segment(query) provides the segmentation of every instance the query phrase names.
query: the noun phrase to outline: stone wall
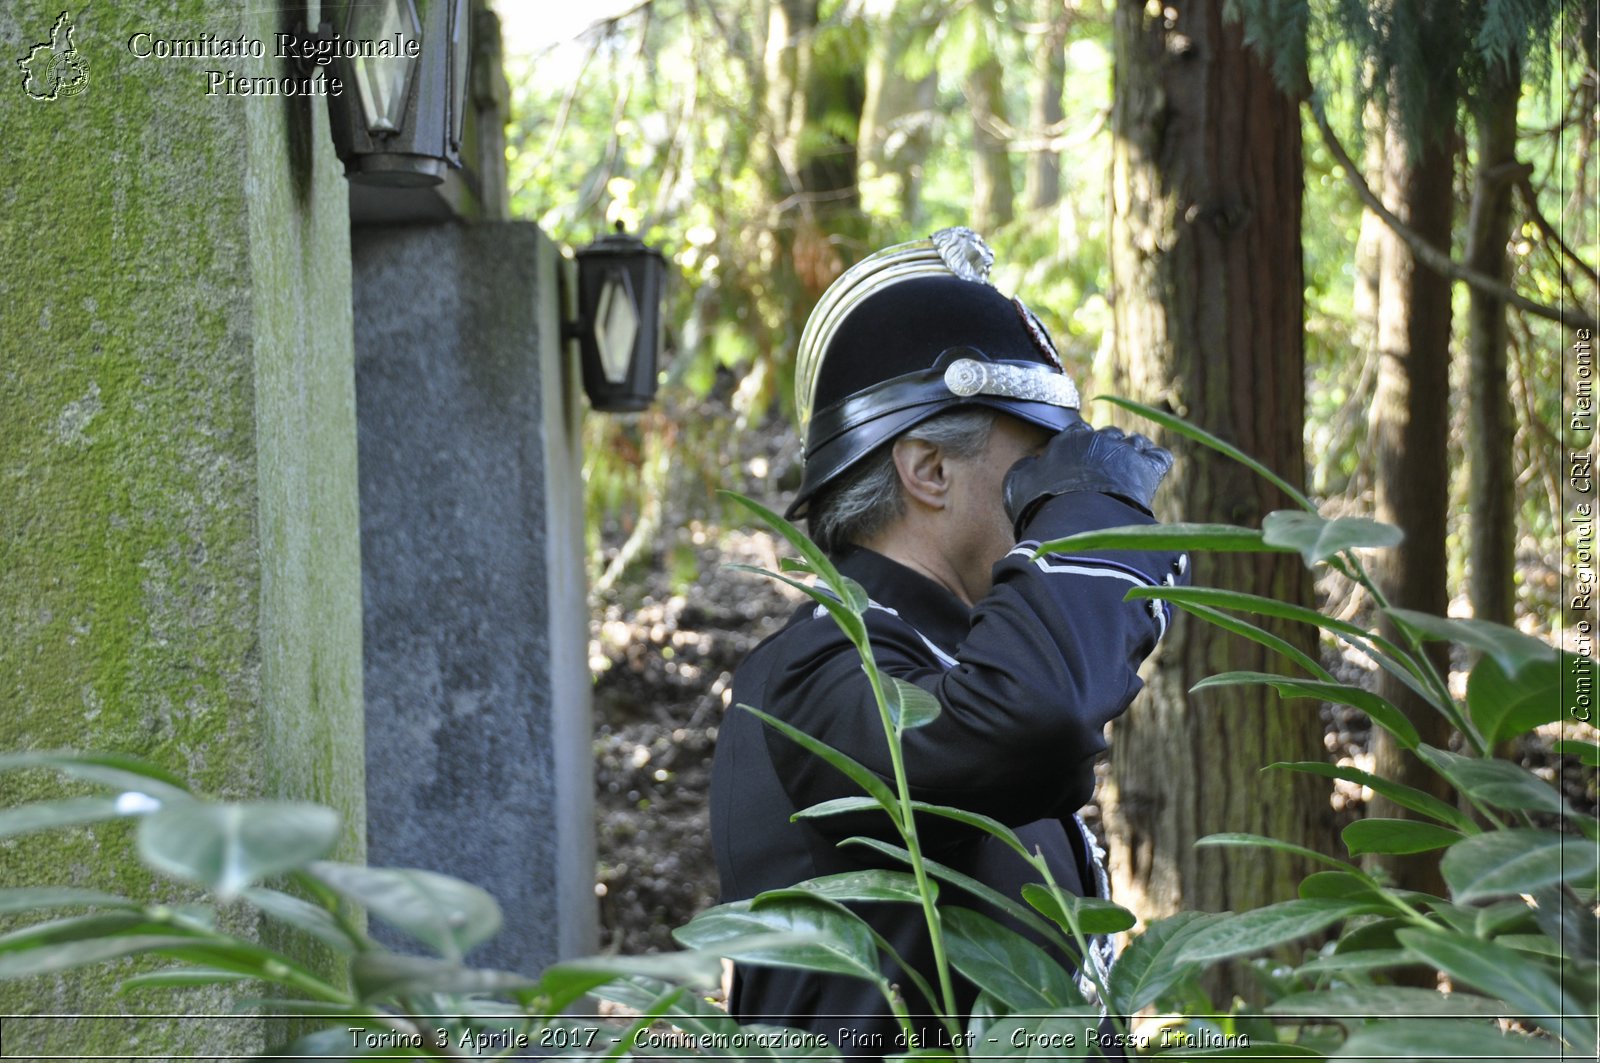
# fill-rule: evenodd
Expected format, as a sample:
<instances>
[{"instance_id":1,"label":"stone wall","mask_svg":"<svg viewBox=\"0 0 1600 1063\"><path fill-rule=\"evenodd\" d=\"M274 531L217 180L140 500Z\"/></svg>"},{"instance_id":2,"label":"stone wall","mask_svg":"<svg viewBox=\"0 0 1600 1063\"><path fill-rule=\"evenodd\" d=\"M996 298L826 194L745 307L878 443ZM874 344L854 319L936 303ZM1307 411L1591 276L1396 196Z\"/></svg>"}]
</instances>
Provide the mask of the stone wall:
<instances>
[{"instance_id":1,"label":"stone wall","mask_svg":"<svg viewBox=\"0 0 1600 1063\"><path fill-rule=\"evenodd\" d=\"M292 26L307 10L213 0L74 8L74 43L89 76L80 94L39 101L25 95L14 63L49 35L62 6L25 0L0 7L0 126L6 164L0 195L0 665L0 749L119 749L176 769L209 794L296 796L334 805L346 816L342 856L360 858L365 830L356 454L347 197L321 100L206 96L205 60L136 60L126 47L132 34L265 39ZM93 886L153 900L174 895L128 859L126 824L0 843L0 882ZM181 1019L8 1023L7 1053L125 1053L138 1044L169 1052L231 1053L257 1044L256 1019L209 1026ZM217 1008L205 991L130 999L113 995L115 969L0 984L0 1013L151 1011L184 1014ZM61 793L50 777L0 776L0 802ZM272 59L227 65L286 75Z\"/></svg>"}]
</instances>

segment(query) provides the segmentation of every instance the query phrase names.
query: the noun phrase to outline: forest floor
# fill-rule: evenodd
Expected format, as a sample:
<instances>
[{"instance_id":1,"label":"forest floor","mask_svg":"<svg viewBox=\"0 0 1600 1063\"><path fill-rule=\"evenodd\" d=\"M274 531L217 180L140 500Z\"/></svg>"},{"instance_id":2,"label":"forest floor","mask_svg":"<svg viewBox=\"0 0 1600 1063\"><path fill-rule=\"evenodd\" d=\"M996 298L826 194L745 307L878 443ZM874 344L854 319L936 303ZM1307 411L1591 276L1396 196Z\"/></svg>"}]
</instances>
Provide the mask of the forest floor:
<instances>
[{"instance_id":1,"label":"forest floor","mask_svg":"<svg viewBox=\"0 0 1600 1063\"><path fill-rule=\"evenodd\" d=\"M595 673L594 702L600 944L606 952L642 953L673 948L671 931L717 900L717 875L710 848L708 804L711 759L718 728L730 705L732 670L757 643L782 625L801 599L796 591L727 565L738 562L774 570L783 553L775 536L723 511L708 490L689 500L667 502L657 535L624 576L592 600L590 664ZM792 432L780 429L729 435L740 441L737 453L725 453L721 472L727 485L780 512L795 480L796 445ZM1551 754L1549 734L1530 735L1519 748L1522 762L1549 780L1559 777L1570 801L1592 814L1596 803L1594 772L1573 770L1576 761ZM1355 710L1323 706L1328 754L1370 769L1370 727ZM1340 783L1331 800L1341 826L1361 813L1359 788ZM601 548L612 558L624 539L621 528L608 527ZM1355 681L1358 669L1334 656L1325 663L1342 679ZM1099 810L1090 806L1084 815L1094 826Z\"/></svg>"}]
</instances>

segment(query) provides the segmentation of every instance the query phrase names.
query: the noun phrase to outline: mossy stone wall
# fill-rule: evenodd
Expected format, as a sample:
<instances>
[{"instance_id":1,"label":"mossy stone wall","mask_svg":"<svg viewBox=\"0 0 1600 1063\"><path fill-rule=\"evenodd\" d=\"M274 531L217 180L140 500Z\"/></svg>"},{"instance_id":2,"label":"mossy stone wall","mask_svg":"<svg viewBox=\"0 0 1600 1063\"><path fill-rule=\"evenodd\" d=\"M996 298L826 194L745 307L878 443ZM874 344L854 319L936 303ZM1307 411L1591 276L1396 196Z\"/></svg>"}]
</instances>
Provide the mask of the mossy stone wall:
<instances>
[{"instance_id":1,"label":"mossy stone wall","mask_svg":"<svg viewBox=\"0 0 1600 1063\"><path fill-rule=\"evenodd\" d=\"M205 69L225 66L251 75L291 73L271 55L275 34L317 14L316 5L243 5L223 0L73 7L74 43L90 77L81 94L37 101L24 94L15 62L50 34L61 4L25 0L0 6L0 125L6 174L0 189L0 583L0 749L82 748L133 752L176 770L209 794L290 796L325 802L346 815L342 856L359 858L365 833L359 550L346 184L328 138L325 100L207 95ZM260 1021L106 1020L7 1022L7 1053L233 1053L259 1047ZM174 896L173 884L152 879L130 858L126 825L0 841L0 885L89 885L152 900ZM0 985L0 1014L143 1012L198 1013L224 1003L204 993L115 997L116 967ZM159 38L242 37L266 42L267 60L136 59L127 44L141 30ZM53 777L0 776L0 800L7 804L63 792Z\"/></svg>"}]
</instances>

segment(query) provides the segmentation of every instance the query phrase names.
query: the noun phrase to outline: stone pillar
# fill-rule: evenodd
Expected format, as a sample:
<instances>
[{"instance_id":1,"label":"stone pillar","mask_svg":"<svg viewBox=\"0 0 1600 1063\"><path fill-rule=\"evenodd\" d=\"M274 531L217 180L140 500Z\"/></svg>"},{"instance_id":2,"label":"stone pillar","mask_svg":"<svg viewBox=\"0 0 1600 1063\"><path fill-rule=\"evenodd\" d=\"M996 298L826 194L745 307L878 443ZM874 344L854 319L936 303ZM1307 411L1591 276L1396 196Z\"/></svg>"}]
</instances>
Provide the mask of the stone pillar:
<instances>
[{"instance_id":1,"label":"stone pillar","mask_svg":"<svg viewBox=\"0 0 1600 1063\"><path fill-rule=\"evenodd\" d=\"M63 4L21 0L0 9L0 118L6 164L0 193L0 611L0 749L73 748L132 752L172 768L212 795L302 797L334 806L346 819L340 857L360 860L365 832L358 510L346 181L331 148L323 99L207 96L204 60L136 59L127 48L132 35L262 39L269 59L221 62L248 75L288 76L288 66L270 58L273 36L307 14L306 5L240 5L229 0L178 0L166 5L72 5L71 43L87 80L35 80L30 97L16 64L50 41ZM260 1048L259 1019L203 1023L156 1018L7 1022L3 1037L8 1055L247 1053ZM95 886L154 901L183 895L170 882L153 880L133 861L127 824L21 838L0 846L0 883ZM124 965L0 985L0 1013L226 1012L227 996L212 989L130 998L112 992ZM54 778L0 775L0 803L60 795Z\"/></svg>"},{"instance_id":2,"label":"stone pillar","mask_svg":"<svg viewBox=\"0 0 1600 1063\"><path fill-rule=\"evenodd\" d=\"M594 950L595 916L589 700L575 374L559 343L555 250L531 223L445 223L355 230L353 235L368 745L369 859L373 864L429 868L472 880L496 895L506 914L506 929L471 958L481 964L532 973L556 959Z\"/></svg>"}]
</instances>

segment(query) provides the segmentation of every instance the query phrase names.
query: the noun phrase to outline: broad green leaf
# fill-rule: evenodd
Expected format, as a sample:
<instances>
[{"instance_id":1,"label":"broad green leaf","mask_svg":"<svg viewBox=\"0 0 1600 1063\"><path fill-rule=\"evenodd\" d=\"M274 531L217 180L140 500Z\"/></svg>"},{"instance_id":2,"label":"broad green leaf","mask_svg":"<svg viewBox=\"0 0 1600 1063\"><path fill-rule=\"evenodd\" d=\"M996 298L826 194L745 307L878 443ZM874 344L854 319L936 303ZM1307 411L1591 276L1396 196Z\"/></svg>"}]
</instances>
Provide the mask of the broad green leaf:
<instances>
[{"instance_id":1,"label":"broad green leaf","mask_svg":"<svg viewBox=\"0 0 1600 1063\"><path fill-rule=\"evenodd\" d=\"M1331 899L1296 899L1270 905L1211 923L1191 936L1177 954L1178 962L1207 962L1261 951L1318 932L1344 919L1373 911L1370 905Z\"/></svg>"},{"instance_id":2,"label":"broad green leaf","mask_svg":"<svg viewBox=\"0 0 1600 1063\"><path fill-rule=\"evenodd\" d=\"M1036 883L1023 884L1022 893L1025 900L1037 910L1064 928L1068 928L1076 921L1080 932L1086 935L1116 934L1130 929L1137 924L1137 917L1130 911L1109 901L1064 894L1068 908L1064 911L1048 888Z\"/></svg>"},{"instance_id":3,"label":"broad green leaf","mask_svg":"<svg viewBox=\"0 0 1600 1063\"><path fill-rule=\"evenodd\" d=\"M427 957L405 955L384 950L371 950L357 955L351 962L351 978L360 1000L377 1001L402 996L437 993L442 994L498 992L534 985L532 978L511 972L463 967L453 962Z\"/></svg>"},{"instance_id":4,"label":"broad green leaf","mask_svg":"<svg viewBox=\"0 0 1600 1063\"><path fill-rule=\"evenodd\" d=\"M1236 832L1226 832L1201 837L1193 844L1200 846L1267 848L1300 856L1315 862L1325 864L1338 869L1355 870L1354 866L1344 861L1299 845L1260 835Z\"/></svg>"},{"instance_id":5,"label":"broad green leaf","mask_svg":"<svg viewBox=\"0 0 1600 1063\"><path fill-rule=\"evenodd\" d=\"M1218 452L1251 470L1283 491L1285 495L1309 512L1315 512L1315 506L1300 490L1258 461L1231 444L1212 434L1189 423L1174 415L1150 406L1115 396L1097 396L1096 401L1106 401L1127 410Z\"/></svg>"},{"instance_id":6,"label":"broad green leaf","mask_svg":"<svg viewBox=\"0 0 1600 1063\"><path fill-rule=\"evenodd\" d=\"M494 898L482 888L458 879L426 870L378 868L322 861L310 865L310 874L331 888L368 909L370 914L415 938L450 960L459 960L468 950L492 937L501 927L501 912Z\"/></svg>"},{"instance_id":7,"label":"broad green leaf","mask_svg":"<svg viewBox=\"0 0 1600 1063\"><path fill-rule=\"evenodd\" d=\"M51 908L103 907L108 908L139 909L141 905L127 898L97 890L61 887L23 887L0 889L0 914L9 914L26 911Z\"/></svg>"},{"instance_id":8,"label":"broad green leaf","mask_svg":"<svg viewBox=\"0 0 1600 1063\"><path fill-rule=\"evenodd\" d=\"M1565 739L1555 742L1552 748L1557 754L1572 755L1578 757L1581 763L1590 767L1600 767L1600 743L1575 739Z\"/></svg>"},{"instance_id":9,"label":"broad green leaf","mask_svg":"<svg viewBox=\"0 0 1600 1063\"><path fill-rule=\"evenodd\" d=\"M796 812L791 816L791 820L813 819L858 812L880 812L888 814L898 823L899 818L897 805L886 810L875 798L866 796L853 796L824 801Z\"/></svg>"},{"instance_id":10,"label":"broad green leaf","mask_svg":"<svg viewBox=\"0 0 1600 1063\"><path fill-rule=\"evenodd\" d=\"M221 968L196 966L178 966L131 976L120 979L115 992L120 995L136 989L186 987L244 982L256 980L254 975Z\"/></svg>"},{"instance_id":11,"label":"broad green leaf","mask_svg":"<svg viewBox=\"0 0 1600 1063\"><path fill-rule=\"evenodd\" d=\"M536 989L556 1003L555 1008L560 1009L599 987L614 983L625 985L636 979L664 980L671 983L707 988L717 986L721 976L721 959L713 953L701 951L678 951L635 956L621 955L599 955L553 964L542 973ZM608 993L606 999L618 999Z\"/></svg>"},{"instance_id":12,"label":"broad green leaf","mask_svg":"<svg viewBox=\"0 0 1600 1063\"><path fill-rule=\"evenodd\" d=\"M907 730L923 726L938 718L942 711L942 706L936 697L921 687L895 677L889 677L884 691L891 719L898 729Z\"/></svg>"},{"instance_id":13,"label":"broad green leaf","mask_svg":"<svg viewBox=\"0 0 1600 1063\"><path fill-rule=\"evenodd\" d=\"M1418 756L1443 775L1464 793L1481 802L1505 809L1538 811L1570 816L1574 811L1557 790L1519 765L1506 760L1463 756L1423 744L1417 751Z\"/></svg>"},{"instance_id":14,"label":"broad green leaf","mask_svg":"<svg viewBox=\"0 0 1600 1063\"><path fill-rule=\"evenodd\" d=\"M1327 974L1335 975L1386 969L1394 967L1412 965L1421 962L1401 949L1363 949L1345 953L1336 953L1311 960L1295 969L1297 974L1303 977Z\"/></svg>"},{"instance_id":15,"label":"broad green leaf","mask_svg":"<svg viewBox=\"0 0 1600 1063\"><path fill-rule=\"evenodd\" d=\"M972 1058L976 1060L1015 1059L1049 1060L1064 1063L1089 1058L1105 1058L1094 1050L1090 1040L1098 1035L1100 1018L1098 1008L1079 1007L1053 1010L1043 1014L1002 1015L986 1028L981 1042L975 1044Z\"/></svg>"},{"instance_id":16,"label":"broad green leaf","mask_svg":"<svg viewBox=\"0 0 1600 1063\"><path fill-rule=\"evenodd\" d=\"M119 910L58 918L17 928L0 935L0 954L68 942L117 936L156 936L185 933L185 928L171 926L161 920L149 918L142 910Z\"/></svg>"},{"instance_id":17,"label":"broad green leaf","mask_svg":"<svg viewBox=\"0 0 1600 1063\"><path fill-rule=\"evenodd\" d=\"M1413 1018L1357 1025L1350 1037L1333 1054L1333 1058L1371 1063L1388 1063L1400 1059L1418 1059L1442 1063L1447 1060L1501 1061L1526 1058L1555 1060L1563 1058L1559 1043L1520 1034L1507 1034L1491 1023Z\"/></svg>"},{"instance_id":18,"label":"broad green leaf","mask_svg":"<svg viewBox=\"0 0 1600 1063\"><path fill-rule=\"evenodd\" d=\"M308 933L336 951L345 954L355 951L359 945L338 923L328 911L304 900L282 892L261 887L254 887L244 891L242 897L273 918Z\"/></svg>"},{"instance_id":19,"label":"broad green leaf","mask_svg":"<svg viewBox=\"0 0 1600 1063\"><path fill-rule=\"evenodd\" d=\"M155 810L160 804L142 793L143 802L125 800L125 795L116 797L82 797L28 804L0 810L0 838L17 836L38 831L93 824Z\"/></svg>"},{"instance_id":20,"label":"broad green leaf","mask_svg":"<svg viewBox=\"0 0 1600 1063\"><path fill-rule=\"evenodd\" d=\"M989 918L964 908L950 907L941 911L946 948L951 964L974 984L1017 1012L1031 1012L1083 1004L1083 999L1071 975L1040 946Z\"/></svg>"},{"instance_id":21,"label":"broad green leaf","mask_svg":"<svg viewBox=\"0 0 1600 1063\"><path fill-rule=\"evenodd\" d=\"M17 978L58 972L122 957L152 953L163 946L192 944L192 938L168 935L147 934L107 937L90 937L0 953L0 979Z\"/></svg>"},{"instance_id":22,"label":"broad green leaf","mask_svg":"<svg viewBox=\"0 0 1600 1063\"><path fill-rule=\"evenodd\" d=\"M1535 891L1532 896L1537 905L1533 912L1536 924L1550 938L1559 942L1564 954L1579 963L1594 965L1600 956L1600 917L1595 916L1593 907L1574 895L1579 890L1551 886Z\"/></svg>"},{"instance_id":23,"label":"broad green leaf","mask_svg":"<svg viewBox=\"0 0 1600 1063\"><path fill-rule=\"evenodd\" d=\"M1585 1012L1562 988L1543 963L1500 945L1455 932L1405 929L1396 932L1401 945L1450 976L1454 983L1470 987L1507 1002L1513 1014L1534 1023L1577 1046L1592 1047L1596 1039L1594 1019L1576 1019Z\"/></svg>"},{"instance_id":24,"label":"broad green leaf","mask_svg":"<svg viewBox=\"0 0 1600 1063\"><path fill-rule=\"evenodd\" d=\"M1352 857L1371 853L1388 854L1404 854L1424 852L1449 846L1465 837L1457 831L1431 823L1415 820L1370 817L1355 821L1345 828L1341 836Z\"/></svg>"},{"instance_id":25,"label":"broad green leaf","mask_svg":"<svg viewBox=\"0 0 1600 1063\"><path fill-rule=\"evenodd\" d=\"M877 869L839 873L805 880L790 888L832 901L885 902L920 904L921 898L915 877L907 872ZM937 897L937 883L930 880L929 884Z\"/></svg>"},{"instance_id":26,"label":"broad green leaf","mask_svg":"<svg viewBox=\"0 0 1600 1063\"><path fill-rule=\"evenodd\" d=\"M120 754L88 753L63 750L0 754L0 772L29 768L43 768L55 770L69 777L122 791L147 794L160 800L182 800L191 796L181 779L166 770L135 757Z\"/></svg>"},{"instance_id":27,"label":"broad green leaf","mask_svg":"<svg viewBox=\"0 0 1600 1063\"><path fill-rule=\"evenodd\" d=\"M1025 905L985 883L936 861L924 858L927 873L939 880L964 891L1010 916L1018 922L1045 937L1059 939L1059 931ZM860 845L889 856L909 866L911 862L910 854L905 848L879 839L860 837L850 837L841 842L841 846Z\"/></svg>"},{"instance_id":28,"label":"broad green leaf","mask_svg":"<svg viewBox=\"0 0 1600 1063\"><path fill-rule=\"evenodd\" d=\"M1311 656L1281 637L1260 627L1210 607L1193 603L1175 603L1186 612L1218 627L1270 649L1303 668L1315 678L1330 682L1335 681L1333 675Z\"/></svg>"},{"instance_id":29,"label":"broad green leaf","mask_svg":"<svg viewBox=\"0 0 1600 1063\"><path fill-rule=\"evenodd\" d=\"M204 885L225 899L234 897L246 887L266 877L302 866L329 850L338 838L339 816L324 806L297 802L261 802L230 804L188 802L163 809L141 820L139 831L139 852L146 863L160 871Z\"/></svg>"},{"instance_id":30,"label":"broad green leaf","mask_svg":"<svg viewBox=\"0 0 1600 1063\"><path fill-rule=\"evenodd\" d=\"M1356 625L1327 616L1313 609L1279 601L1270 597L1211 587L1160 587L1132 587L1124 597L1128 600L1159 598L1174 605L1194 604L1280 618L1305 623L1337 633L1368 641L1377 641L1374 634Z\"/></svg>"},{"instance_id":31,"label":"broad green leaf","mask_svg":"<svg viewBox=\"0 0 1600 1063\"><path fill-rule=\"evenodd\" d=\"M1310 568L1346 550L1365 548L1391 548L1399 545L1404 536L1400 528L1366 518L1357 517L1325 518L1311 512L1283 510L1267 514L1262 522L1263 539L1268 545L1297 550Z\"/></svg>"},{"instance_id":32,"label":"broad green leaf","mask_svg":"<svg viewBox=\"0 0 1600 1063\"><path fill-rule=\"evenodd\" d=\"M1387 903L1382 892L1365 876L1350 872L1330 870L1315 872L1302 879L1298 888L1299 897L1307 899L1314 898L1339 899L1371 904L1376 903Z\"/></svg>"},{"instance_id":33,"label":"broad green leaf","mask_svg":"<svg viewBox=\"0 0 1600 1063\"><path fill-rule=\"evenodd\" d=\"M1421 639L1454 642L1483 652L1495 660L1509 679L1519 679L1524 668L1530 664L1554 660L1557 655L1553 646L1508 626L1480 619L1438 617L1428 613L1390 607L1384 611Z\"/></svg>"},{"instance_id":34,"label":"broad green leaf","mask_svg":"<svg viewBox=\"0 0 1600 1063\"><path fill-rule=\"evenodd\" d=\"M1143 932L1134 937L1111 968L1107 988L1115 1008L1120 1014L1131 1015L1154 1003L1167 991L1198 969L1198 964L1179 962L1177 955L1189 938L1209 924L1229 916L1190 911L1183 912L1149 924Z\"/></svg>"},{"instance_id":35,"label":"broad green leaf","mask_svg":"<svg viewBox=\"0 0 1600 1063\"><path fill-rule=\"evenodd\" d=\"M858 917L848 916L830 906L793 900L782 900L758 907L747 901L719 905L707 910L673 932L673 937L686 948L708 951L738 961L761 965L799 968L866 979L878 984L883 981L872 936Z\"/></svg>"},{"instance_id":36,"label":"broad green leaf","mask_svg":"<svg viewBox=\"0 0 1600 1063\"><path fill-rule=\"evenodd\" d=\"M1354 1016L1433 1015L1498 1017L1505 1014L1506 1006L1502 1001L1466 993L1443 994L1431 989L1392 986L1347 988L1296 993L1269 1004L1265 1011L1274 1015L1314 1016L1338 1019Z\"/></svg>"},{"instance_id":37,"label":"broad green leaf","mask_svg":"<svg viewBox=\"0 0 1600 1063\"><path fill-rule=\"evenodd\" d=\"M1391 733L1408 749L1416 749L1421 737L1412 723L1400 710L1378 695L1348 684L1291 678L1268 673L1233 671L1207 677L1192 686L1190 691L1237 685L1268 685L1285 698L1308 698L1348 705L1362 711L1375 723Z\"/></svg>"},{"instance_id":38,"label":"broad green leaf","mask_svg":"<svg viewBox=\"0 0 1600 1063\"><path fill-rule=\"evenodd\" d=\"M1556 940L1542 933L1534 934L1508 934L1497 937L1494 941L1506 947L1560 960L1567 958Z\"/></svg>"},{"instance_id":39,"label":"broad green leaf","mask_svg":"<svg viewBox=\"0 0 1600 1063\"><path fill-rule=\"evenodd\" d=\"M1426 792L1375 775L1350 766L1338 766L1322 762L1303 762L1278 762L1267 766L1266 770L1289 770L1352 782L1369 788L1400 806L1451 825L1467 833L1479 830L1466 815L1453 806Z\"/></svg>"},{"instance_id":40,"label":"broad green leaf","mask_svg":"<svg viewBox=\"0 0 1600 1063\"><path fill-rule=\"evenodd\" d=\"M1290 548L1265 543L1260 530L1224 524L1172 523L1166 524L1123 526L1083 532L1043 543L1033 552L1035 557L1046 554L1117 549L1166 551L1183 550L1225 552L1290 552Z\"/></svg>"},{"instance_id":41,"label":"broad green leaf","mask_svg":"<svg viewBox=\"0 0 1600 1063\"><path fill-rule=\"evenodd\" d=\"M1542 887L1568 881L1583 885L1593 882L1600 859L1600 848L1589 839L1542 830L1511 829L1485 832L1465 840L1452 847L1441 862L1441 871L1455 901L1465 904L1503 896L1530 893Z\"/></svg>"},{"instance_id":42,"label":"broad green leaf","mask_svg":"<svg viewBox=\"0 0 1600 1063\"><path fill-rule=\"evenodd\" d=\"M859 762L788 723L751 706L742 703L738 706L751 713L768 725L839 770L885 807L895 807L898 802L897 796L886 782Z\"/></svg>"},{"instance_id":43,"label":"broad green leaf","mask_svg":"<svg viewBox=\"0 0 1600 1063\"><path fill-rule=\"evenodd\" d=\"M1555 659L1526 664L1517 680L1511 680L1495 657L1484 655L1472 669L1467 686L1467 706L1474 724L1489 746L1522 735L1541 725L1562 719L1562 674L1568 659L1576 659L1572 654L1564 654Z\"/></svg>"}]
</instances>

